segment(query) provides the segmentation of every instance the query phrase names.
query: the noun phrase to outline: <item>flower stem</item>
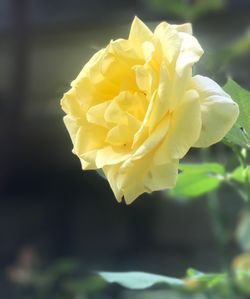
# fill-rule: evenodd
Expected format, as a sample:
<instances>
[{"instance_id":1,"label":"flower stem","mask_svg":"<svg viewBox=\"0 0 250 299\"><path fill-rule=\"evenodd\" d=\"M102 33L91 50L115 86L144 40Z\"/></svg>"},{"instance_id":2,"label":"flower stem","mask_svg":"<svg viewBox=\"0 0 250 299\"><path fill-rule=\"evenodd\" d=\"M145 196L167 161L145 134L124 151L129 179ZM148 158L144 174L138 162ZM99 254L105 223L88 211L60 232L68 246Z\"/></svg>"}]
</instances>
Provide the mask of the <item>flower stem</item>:
<instances>
[{"instance_id":1,"label":"flower stem","mask_svg":"<svg viewBox=\"0 0 250 299\"><path fill-rule=\"evenodd\" d=\"M232 147L234 148L232 148L236 155L244 172L244 180L243 184L242 189L238 191L236 188L235 188L241 195L245 203L247 208L250 209L250 179L248 169L249 165L248 167L247 155L248 153L246 149L244 148Z\"/></svg>"}]
</instances>

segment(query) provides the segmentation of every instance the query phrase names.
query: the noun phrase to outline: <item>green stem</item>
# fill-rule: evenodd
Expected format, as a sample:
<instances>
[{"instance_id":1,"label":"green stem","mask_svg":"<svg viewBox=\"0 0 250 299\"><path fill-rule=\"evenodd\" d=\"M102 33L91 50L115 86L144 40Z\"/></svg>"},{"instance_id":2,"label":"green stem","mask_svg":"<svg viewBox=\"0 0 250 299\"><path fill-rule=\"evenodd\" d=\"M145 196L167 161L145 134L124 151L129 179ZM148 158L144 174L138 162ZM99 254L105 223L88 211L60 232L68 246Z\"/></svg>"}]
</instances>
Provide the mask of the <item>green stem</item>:
<instances>
[{"instance_id":1,"label":"green stem","mask_svg":"<svg viewBox=\"0 0 250 299\"><path fill-rule=\"evenodd\" d=\"M245 203L249 202L248 201L248 199L244 191L240 189L238 184L237 184L231 180L226 178L225 180L225 184L226 183L231 187L232 187L233 190L237 192L240 197L243 201Z\"/></svg>"},{"instance_id":2,"label":"green stem","mask_svg":"<svg viewBox=\"0 0 250 299\"><path fill-rule=\"evenodd\" d=\"M240 163L240 164L244 170L247 166L247 152L243 149L236 147L234 147L233 150L235 153Z\"/></svg>"},{"instance_id":3,"label":"green stem","mask_svg":"<svg viewBox=\"0 0 250 299\"><path fill-rule=\"evenodd\" d=\"M236 155L239 161L241 166L245 172L244 179L243 187L240 191L241 196L246 204L247 208L250 209L250 180L248 172L248 170L247 170L249 166L248 167L247 154L247 150L243 148L244 149L241 149L237 147L234 147L232 148Z\"/></svg>"}]
</instances>

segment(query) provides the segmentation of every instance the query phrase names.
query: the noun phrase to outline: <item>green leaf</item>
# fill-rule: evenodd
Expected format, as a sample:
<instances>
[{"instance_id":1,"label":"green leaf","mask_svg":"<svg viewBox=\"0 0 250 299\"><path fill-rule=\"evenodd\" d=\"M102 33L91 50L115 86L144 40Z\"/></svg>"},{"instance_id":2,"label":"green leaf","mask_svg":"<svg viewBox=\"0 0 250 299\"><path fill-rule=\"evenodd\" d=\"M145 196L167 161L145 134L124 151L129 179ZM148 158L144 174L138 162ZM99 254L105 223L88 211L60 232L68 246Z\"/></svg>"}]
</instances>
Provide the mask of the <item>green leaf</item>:
<instances>
[{"instance_id":1,"label":"green leaf","mask_svg":"<svg viewBox=\"0 0 250 299\"><path fill-rule=\"evenodd\" d=\"M160 284L163 286L180 291L190 291L194 292L201 291L216 290L220 291L224 293L227 292L228 288L229 281L227 273L204 273L197 271L193 269L188 269L186 277L183 279L179 279L153 274L141 272L99 272L99 274L106 282L111 283L116 283L120 285L129 289L136 290L146 289L158 284Z\"/></svg>"},{"instance_id":2,"label":"green leaf","mask_svg":"<svg viewBox=\"0 0 250 299\"><path fill-rule=\"evenodd\" d=\"M247 168L239 167L234 170L230 175L230 178L241 183L244 183L246 179L247 176L250 177L250 167L248 166Z\"/></svg>"},{"instance_id":3,"label":"green leaf","mask_svg":"<svg viewBox=\"0 0 250 299\"><path fill-rule=\"evenodd\" d=\"M232 128L226 136L225 135L224 141L229 144L236 145L243 147L250 148L250 92L244 89L232 80L228 80L228 81L224 87L224 90L231 96L234 101L238 103L240 112L240 114L236 122Z\"/></svg>"},{"instance_id":4,"label":"green leaf","mask_svg":"<svg viewBox=\"0 0 250 299\"><path fill-rule=\"evenodd\" d=\"M203 164L182 164L180 167L181 172L178 177L177 183L174 189L169 191L170 195L178 197L197 197L212 191L218 188L224 179L225 170L222 164L214 163L205 163Z\"/></svg>"},{"instance_id":5,"label":"green leaf","mask_svg":"<svg viewBox=\"0 0 250 299\"><path fill-rule=\"evenodd\" d=\"M165 276L147 273L141 272L99 272L99 275L105 280L110 283L116 283L124 287L131 289L144 289L152 287L154 285L159 284L163 284L169 287L177 287L179 288L184 286L185 285L183 281L179 279Z\"/></svg>"},{"instance_id":6,"label":"green leaf","mask_svg":"<svg viewBox=\"0 0 250 299\"><path fill-rule=\"evenodd\" d=\"M242 249L243 250L245 251L250 250L250 214L247 212L245 212L242 216L238 225L238 227L236 233L236 238L238 242L238 243Z\"/></svg>"}]
</instances>

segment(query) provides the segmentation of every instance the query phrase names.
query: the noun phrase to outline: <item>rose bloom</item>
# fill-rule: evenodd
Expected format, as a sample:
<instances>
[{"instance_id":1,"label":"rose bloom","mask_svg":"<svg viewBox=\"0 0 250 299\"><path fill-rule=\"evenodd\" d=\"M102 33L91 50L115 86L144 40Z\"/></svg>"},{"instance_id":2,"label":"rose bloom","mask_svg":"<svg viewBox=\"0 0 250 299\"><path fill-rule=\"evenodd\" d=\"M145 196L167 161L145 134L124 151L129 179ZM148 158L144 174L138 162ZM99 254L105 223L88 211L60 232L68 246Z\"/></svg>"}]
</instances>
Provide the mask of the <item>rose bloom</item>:
<instances>
[{"instance_id":1,"label":"rose bloom","mask_svg":"<svg viewBox=\"0 0 250 299\"><path fill-rule=\"evenodd\" d=\"M128 39L118 39L110 42L107 47L97 52L83 68L78 76L71 84L71 88L64 96L61 102L62 108L66 114L64 121L70 135L73 145L73 153L79 157L83 169L102 169L118 201L124 199L127 204L133 202L140 194L174 187L177 179L179 160L184 157L191 147L207 147L221 140L235 122L239 112L237 104L211 79L198 75L192 76L192 65L199 60L203 51L196 38L192 36L191 24L171 25L165 22L160 23L153 32L136 16L131 27Z\"/></svg>"}]
</instances>

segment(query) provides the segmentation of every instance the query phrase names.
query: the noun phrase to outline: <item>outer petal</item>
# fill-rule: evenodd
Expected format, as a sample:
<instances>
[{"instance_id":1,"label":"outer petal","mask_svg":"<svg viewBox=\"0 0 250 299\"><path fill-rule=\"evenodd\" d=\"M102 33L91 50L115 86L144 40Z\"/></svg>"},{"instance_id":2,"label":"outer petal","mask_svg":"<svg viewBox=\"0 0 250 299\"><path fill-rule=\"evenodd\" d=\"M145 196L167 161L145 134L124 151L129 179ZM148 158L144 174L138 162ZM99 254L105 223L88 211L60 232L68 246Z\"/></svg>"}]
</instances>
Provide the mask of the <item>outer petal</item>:
<instances>
[{"instance_id":1,"label":"outer petal","mask_svg":"<svg viewBox=\"0 0 250 299\"><path fill-rule=\"evenodd\" d=\"M162 22L156 27L154 32L155 36L159 39L164 55L169 63L172 63L177 58L179 51L180 53L181 42L181 38L179 37L179 33L177 32L173 26L165 22Z\"/></svg>"},{"instance_id":2,"label":"outer petal","mask_svg":"<svg viewBox=\"0 0 250 299\"><path fill-rule=\"evenodd\" d=\"M141 159L135 161L130 160L130 163L124 163L119 170L116 177L116 189L121 191L123 195L126 203L130 204L140 195L145 192L148 193L166 188L171 188L175 185L178 172L178 160L173 160L168 163L161 165L153 165L153 154L149 154Z\"/></svg>"},{"instance_id":3,"label":"outer petal","mask_svg":"<svg viewBox=\"0 0 250 299\"><path fill-rule=\"evenodd\" d=\"M103 146L104 140L105 140L107 131L104 128L97 126L89 124L90 125L83 126L79 128L75 137L74 150L75 153L80 156L81 155L85 153L94 149L97 149ZM95 138L92 138L93 135L95 135Z\"/></svg>"},{"instance_id":4,"label":"outer petal","mask_svg":"<svg viewBox=\"0 0 250 299\"><path fill-rule=\"evenodd\" d=\"M103 144L106 135L106 131L102 128L94 125L88 124L88 123L68 115L64 116L64 122L67 129L69 133L71 140L73 144L73 153L77 155L80 160L82 165L82 169L97 169L96 162L96 158L98 150ZM92 133L96 135L95 139L91 138Z\"/></svg>"},{"instance_id":5,"label":"outer petal","mask_svg":"<svg viewBox=\"0 0 250 299\"><path fill-rule=\"evenodd\" d=\"M178 31L179 32L185 32L191 35L192 35L192 24L190 23L183 23L185 24L176 25L172 25L174 29Z\"/></svg>"},{"instance_id":6,"label":"outer petal","mask_svg":"<svg viewBox=\"0 0 250 299\"><path fill-rule=\"evenodd\" d=\"M82 78L86 77L91 69L97 65L99 65L102 58L105 52L105 49L102 49L100 50L92 56L90 60L85 64L83 68L79 74L76 78L76 79L72 81L71 85L74 86L81 82Z\"/></svg>"},{"instance_id":7,"label":"outer petal","mask_svg":"<svg viewBox=\"0 0 250 299\"><path fill-rule=\"evenodd\" d=\"M75 88L71 88L68 92L66 92L61 100L61 106L65 113L72 115L75 117L84 117L84 111L83 111L80 103L77 99L77 96Z\"/></svg>"},{"instance_id":8,"label":"outer petal","mask_svg":"<svg viewBox=\"0 0 250 299\"><path fill-rule=\"evenodd\" d=\"M113 55L120 61L118 62L124 65L125 64L130 68L134 65L144 63L144 59L140 56L138 56L137 50L133 43L128 40L124 39L116 39L118 40L111 41L108 47L108 52Z\"/></svg>"},{"instance_id":9,"label":"outer petal","mask_svg":"<svg viewBox=\"0 0 250 299\"><path fill-rule=\"evenodd\" d=\"M174 187L176 183L178 172L178 160L173 160L168 163L161 165L153 165L148 173L147 177L146 177L144 182L146 187L150 190L152 191L156 191Z\"/></svg>"},{"instance_id":10,"label":"outer petal","mask_svg":"<svg viewBox=\"0 0 250 299\"><path fill-rule=\"evenodd\" d=\"M118 202L121 202L123 195L122 191L117 187L117 174L119 170L120 166L120 164L117 165L108 166L104 166L103 169L103 170L107 179L114 194Z\"/></svg>"},{"instance_id":11,"label":"outer petal","mask_svg":"<svg viewBox=\"0 0 250 299\"><path fill-rule=\"evenodd\" d=\"M137 44L141 44L146 41L149 40L151 40L153 36L153 34L149 28L136 16L133 21L130 32L129 36L129 40Z\"/></svg>"},{"instance_id":12,"label":"outer petal","mask_svg":"<svg viewBox=\"0 0 250 299\"><path fill-rule=\"evenodd\" d=\"M207 147L221 140L231 128L235 122L237 118L239 113L239 109L237 104L233 101L229 95L223 91L221 87L215 82L207 77L199 76L195 76L193 79L193 83L200 96L201 113L202 123L201 133L199 138L194 145L196 147Z\"/></svg>"},{"instance_id":13,"label":"outer petal","mask_svg":"<svg viewBox=\"0 0 250 299\"><path fill-rule=\"evenodd\" d=\"M63 121L64 119L64 123L69 133L71 140L74 145L76 137L76 136L79 129L79 125L77 123L76 119L75 119L72 117L68 115L66 115L65 117L64 115Z\"/></svg>"},{"instance_id":14,"label":"outer petal","mask_svg":"<svg viewBox=\"0 0 250 299\"><path fill-rule=\"evenodd\" d=\"M120 90L120 86L116 83L103 74L102 70L106 70L107 66L103 66L103 62L107 55L107 49L102 49L95 54L83 68L80 73L74 81L72 81L71 86L75 88L77 98L84 110L87 110L90 106L95 105L109 99L113 98Z\"/></svg>"},{"instance_id":15,"label":"outer petal","mask_svg":"<svg viewBox=\"0 0 250 299\"><path fill-rule=\"evenodd\" d=\"M112 165L118 164L129 158L131 154L130 155L130 151L122 150L118 147L111 146L107 146L97 151L96 158L96 168L102 168L105 166L110 165L114 166Z\"/></svg>"},{"instance_id":16,"label":"outer petal","mask_svg":"<svg viewBox=\"0 0 250 299\"><path fill-rule=\"evenodd\" d=\"M193 90L187 92L186 96L179 105L173 113L170 126L168 133L166 137L160 146L155 155L155 164L164 164L168 161L170 161L173 159L181 159L193 145L199 137L201 128L201 121L200 106L198 98L198 94Z\"/></svg>"},{"instance_id":17,"label":"outer petal","mask_svg":"<svg viewBox=\"0 0 250 299\"><path fill-rule=\"evenodd\" d=\"M189 34L180 31L179 36L181 39L181 44L180 53L177 59L176 64L176 71L179 76L181 76L187 67L192 65L199 60L203 53L203 50L195 37Z\"/></svg>"},{"instance_id":18,"label":"outer petal","mask_svg":"<svg viewBox=\"0 0 250 299\"><path fill-rule=\"evenodd\" d=\"M85 65L80 73L75 80L71 83L72 87L67 93L65 93L61 103L63 110L67 113L76 115L76 108L78 111L82 110L82 113L86 113L87 110L92 106L113 98L117 94L119 87L115 86L112 82L108 81L100 71L101 66L101 62L104 56L104 50L101 50L95 55L91 58L89 62ZM98 74L95 77L95 71Z\"/></svg>"},{"instance_id":19,"label":"outer petal","mask_svg":"<svg viewBox=\"0 0 250 299\"><path fill-rule=\"evenodd\" d=\"M117 188L122 191L125 201L128 204L132 203L138 196L145 192L152 192L145 185L144 180L147 175L151 165L152 161L152 155L148 155L140 159L135 161L130 159L128 164L127 160L124 166L122 165L119 171L117 178L116 177Z\"/></svg>"}]
</instances>

